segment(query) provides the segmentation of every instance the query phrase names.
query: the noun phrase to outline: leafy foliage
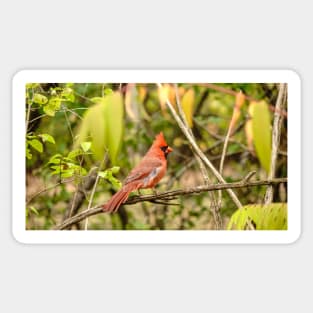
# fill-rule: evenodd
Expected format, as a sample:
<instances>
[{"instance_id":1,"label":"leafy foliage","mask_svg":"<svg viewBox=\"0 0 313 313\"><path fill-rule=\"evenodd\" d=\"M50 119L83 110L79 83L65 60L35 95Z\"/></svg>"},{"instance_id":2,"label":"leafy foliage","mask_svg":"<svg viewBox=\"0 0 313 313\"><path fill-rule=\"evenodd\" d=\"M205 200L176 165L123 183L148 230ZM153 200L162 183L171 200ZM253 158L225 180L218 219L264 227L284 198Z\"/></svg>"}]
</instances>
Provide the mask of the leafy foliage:
<instances>
[{"instance_id":1,"label":"leafy foliage","mask_svg":"<svg viewBox=\"0 0 313 313\"><path fill-rule=\"evenodd\" d=\"M243 230L247 229L248 225L248 220L250 220L257 230L287 230L287 203L273 203L269 205L247 205L238 210L232 215L227 227L228 230L235 229L239 230Z\"/></svg>"},{"instance_id":2,"label":"leafy foliage","mask_svg":"<svg viewBox=\"0 0 313 313\"><path fill-rule=\"evenodd\" d=\"M165 103L168 98L177 110L174 84L163 84L164 88L160 89L154 84L114 84L30 83L25 86L26 152L27 190L26 221L27 229L51 229L71 214L76 214L75 203L81 190L83 195L76 210L84 210L91 200L93 205L105 203L121 186L121 182L146 152L156 134L161 131L174 151L169 157L167 174L158 187L159 192L203 184L203 179L188 143L177 126ZM223 177L230 182L241 179L251 171L256 171L256 179L265 179L269 167L271 148L272 107L277 97L277 84L232 84L178 84L178 93L185 116L200 148L218 169L225 136L231 130L224 166ZM175 205L157 204L145 202L120 208L118 214L112 215L104 214L91 217L87 229L215 229L211 211L211 199L207 193L189 197L184 197L173 201ZM263 213L269 215L268 220L263 219L259 205L237 213L235 204L223 193L221 212L224 230L231 218L231 228L244 227L244 214L253 220L260 229L267 228L286 229L282 218L287 212L285 207L271 211L263 207ZM262 186L248 189L235 190L242 204L262 203L266 187ZM286 202L286 186L276 186L274 196L275 202ZM276 173L287 174L287 153L281 153ZM283 152L287 150L287 125L286 120L283 125L281 142L279 150ZM143 189L143 194L152 192ZM275 210L280 210L276 217Z\"/></svg>"}]
</instances>

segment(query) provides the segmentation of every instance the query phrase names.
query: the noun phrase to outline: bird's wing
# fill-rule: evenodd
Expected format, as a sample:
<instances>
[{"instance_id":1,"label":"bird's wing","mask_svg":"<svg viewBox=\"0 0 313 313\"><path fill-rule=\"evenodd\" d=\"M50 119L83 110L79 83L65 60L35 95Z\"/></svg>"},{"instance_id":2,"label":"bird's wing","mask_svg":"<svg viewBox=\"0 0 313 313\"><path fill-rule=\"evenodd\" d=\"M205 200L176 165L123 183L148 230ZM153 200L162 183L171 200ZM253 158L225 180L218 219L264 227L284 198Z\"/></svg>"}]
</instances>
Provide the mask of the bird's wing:
<instances>
[{"instance_id":1,"label":"bird's wing","mask_svg":"<svg viewBox=\"0 0 313 313\"><path fill-rule=\"evenodd\" d=\"M147 181L152 179L157 176L162 166L162 162L158 159L150 158L149 160L143 159L130 173L126 178L124 182L124 185L128 184L135 181L141 180L145 180Z\"/></svg>"}]
</instances>

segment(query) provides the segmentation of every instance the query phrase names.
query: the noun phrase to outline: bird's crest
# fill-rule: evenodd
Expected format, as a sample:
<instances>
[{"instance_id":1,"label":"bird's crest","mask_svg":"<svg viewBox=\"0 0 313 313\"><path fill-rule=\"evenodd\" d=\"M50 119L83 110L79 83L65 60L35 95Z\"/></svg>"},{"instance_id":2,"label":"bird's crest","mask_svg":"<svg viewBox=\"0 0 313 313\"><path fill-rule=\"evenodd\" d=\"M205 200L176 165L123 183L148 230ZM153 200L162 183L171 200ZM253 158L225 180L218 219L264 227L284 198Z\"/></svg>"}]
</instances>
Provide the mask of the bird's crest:
<instances>
[{"instance_id":1,"label":"bird's crest","mask_svg":"<svg viewBox=\"0 0 313 313\"><path fill-rule=\"evenodd\" d=\"M156 135L155 139L155 143L160 146L167 146L167 144L164 137L163 132L161 132L157 135Z\"/></svg>"}]
</instances>

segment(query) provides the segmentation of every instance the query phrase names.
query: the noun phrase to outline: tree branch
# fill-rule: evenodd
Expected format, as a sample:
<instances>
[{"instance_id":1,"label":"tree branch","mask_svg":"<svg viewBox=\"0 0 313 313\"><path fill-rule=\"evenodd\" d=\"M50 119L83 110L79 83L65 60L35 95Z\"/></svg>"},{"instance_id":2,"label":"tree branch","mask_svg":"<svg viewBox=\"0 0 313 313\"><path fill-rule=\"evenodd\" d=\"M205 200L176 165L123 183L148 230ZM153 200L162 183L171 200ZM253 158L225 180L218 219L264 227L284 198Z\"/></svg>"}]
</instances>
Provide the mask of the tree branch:
<instances>
[{"instance_id":1,"label":"tree branch","mask_svg":"<svg viewBox=\"0 0 313 313\"><path fill-rule=\"evenodd\" d=\"M196 153L204 163L211 171L218 180L219 182L225 184L223 183L227 183L214 166L208 159L199 147L193 138L185 125L176 112L173 106L167 97L166 102L166 103L174 118L184 134L187 139ZM227 191L230 197L239 209L242 205L240 201L236 195L231 189L227 189ZM157 84L159 88L163 88L161 84L159 83Z\"/></svg>"},{"instance_id":2,"label":"tree branch","mask_svg":"<svg viewBox=\"0 0 313 313\"><path fill-rule=\"evenodd\" d=\"M271 163L270 170L268 175L268 179L272 179L275 177L276 165L280 141L281 134L282 118L279 112L282 110L287 99L287 84L282 82L279 86L279 91L277 100L275 108L276 108L274 116L272 136L272 144ZM266 191L265 199L264 203L269 204L273 201L273 187L269 186Z\"/></svg>"},{"instance_id":3,"label":"tree branch","mask_svg":"<svg viewBox=\"0 0 313 313\"><path fill-rule=\"evenodd\" d=\"M212 213L215 224L216 230L221 229L222 225L222 218L219 211L220 210L221 202L219 203L218 204L215 196L214 193L209 193L209 197L211 198L210 209ZM175 91L176 97L176 104L181 118L186 129L189 133L193 140L195 141L195 138L191 128L189 126L187 121L186 116L182 108L179 98L178 88L177 84L174 84ZM211 183L209 177L208 171L199 155L195 152L194 148L192 148L192 151L196 160L198 163L205 185L209 185Z\"/></svg>"},{"instance_id":4,"label":"tree branch","mask_svg":"<svg viewBox=\"0 0 313 313\"><path fill-rule=\"evenodd\" d=\"M145 201L155 202L155 200L167 200L167 201L176 199L179 196L184 196L196 194L209 191L240 188L248 188L256 186L267 185L273 185L283 183L287 183L287 178L278 178L270 180L256 181L248 181L252 174L249 173L243 180L237 182L216 184L212 185L202 185L194 187L165 192L157 195L152 195L136 196L132 197L125 202L124 205L128 205L137 203ZM87 217L103 213L102 205L97 205L97 206L81 212L74 216L67 219L60 224L55 227L56 230L62 230L67 228L87 218Z\"/></svg>"}]
</instances>

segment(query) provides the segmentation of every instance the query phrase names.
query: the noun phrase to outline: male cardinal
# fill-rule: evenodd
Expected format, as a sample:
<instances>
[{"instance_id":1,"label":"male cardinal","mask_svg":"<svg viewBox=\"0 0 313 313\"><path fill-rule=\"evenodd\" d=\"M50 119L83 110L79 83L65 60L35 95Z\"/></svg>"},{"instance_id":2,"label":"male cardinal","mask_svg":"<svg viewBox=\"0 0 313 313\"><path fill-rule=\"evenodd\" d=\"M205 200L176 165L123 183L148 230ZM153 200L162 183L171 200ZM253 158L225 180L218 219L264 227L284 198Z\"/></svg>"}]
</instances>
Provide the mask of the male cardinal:
<instances>
[{"instance_id":1,"label":"male cardinal","mask_svg":"<svg viewBox=\"0 0 313 313\"><path fill-rule=\"evenodd\" d=\"M122 203L123 203L127 200L130 193L136 190L148 188L152 188L162 179L165 174L167 167L167 156L172 150L167 144L165 140L162 132L156 136L154 141L152 145L146 154L141 161L129 174L126 178L121 189L116 193L112 197L104 206L103 204L103 210L106 212L116 212Z\"/></svg>"}]
</instances>

